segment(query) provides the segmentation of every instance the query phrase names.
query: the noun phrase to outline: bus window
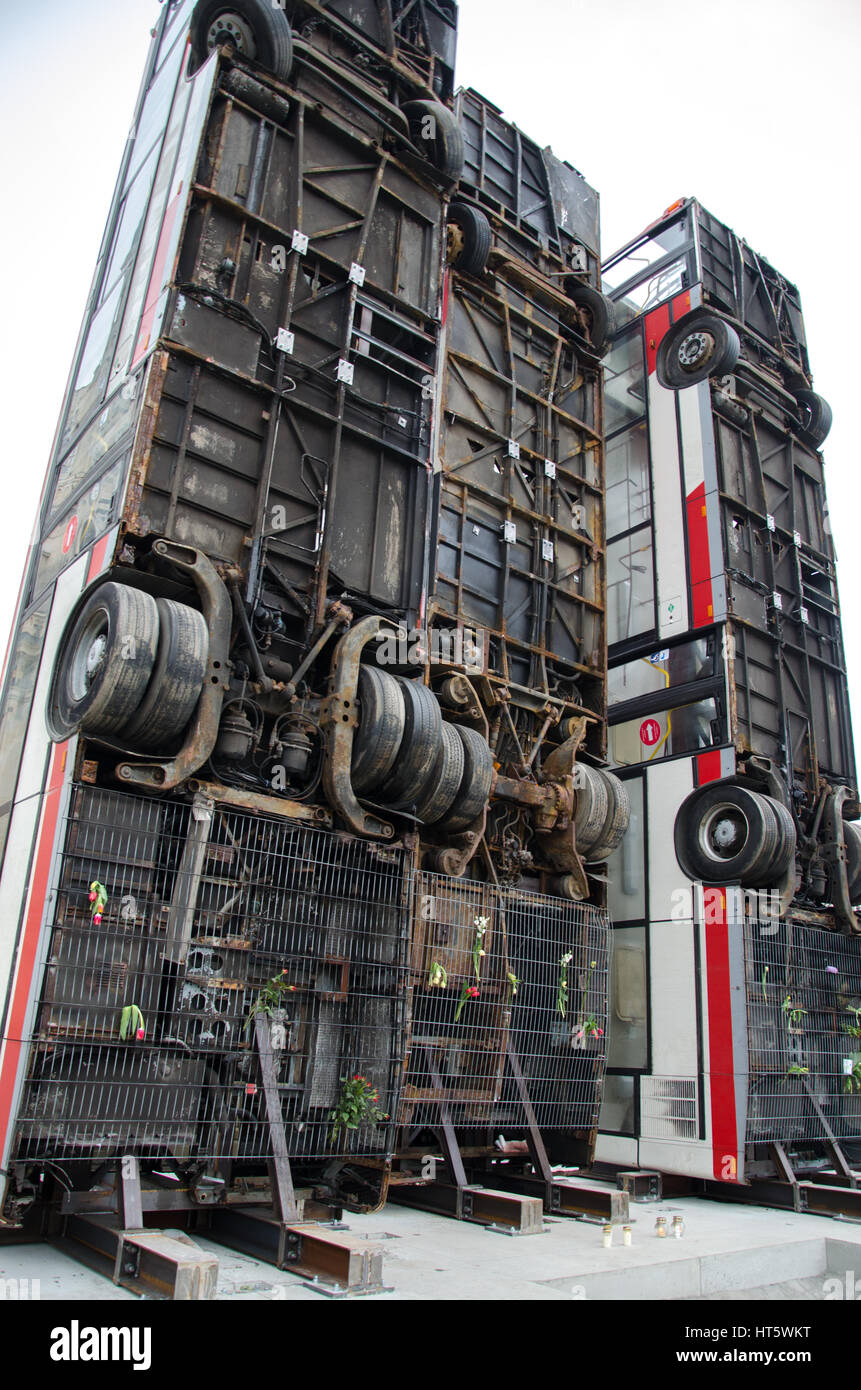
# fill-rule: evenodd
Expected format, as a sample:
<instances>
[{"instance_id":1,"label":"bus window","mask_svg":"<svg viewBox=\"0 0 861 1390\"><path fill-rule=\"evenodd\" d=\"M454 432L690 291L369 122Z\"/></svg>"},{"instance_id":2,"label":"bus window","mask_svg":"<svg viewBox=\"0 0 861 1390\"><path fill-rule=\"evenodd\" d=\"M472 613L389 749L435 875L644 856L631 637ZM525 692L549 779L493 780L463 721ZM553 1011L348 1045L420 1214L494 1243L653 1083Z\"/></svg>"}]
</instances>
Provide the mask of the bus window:
<instances>
[{"instance_id":1,"label":"bus window","mask_svg":"<svg viewBox=\"0 0 861 1390\"><path fill-rule=\"evenodd\" d=\"M608 1066L627 1070L644 1069L648 1063L647 1024L647 984L645 927L633 928L618 927L614 930L612 964L609 980Z\"/></svg>"},{"instance_id":2,"label":"bus window","mask_svg":"<svg viewBox=\"0 0 861 1390\"><path fill-rule=\"evenodd\" d=\"M666 648L625 663L611 670L608 677L608 705L613 706L691 681L711 679L714 675L713 639L701 638L670 648Z\"/></svg>"},{"instance_id":3,"label":"bus window","mask_svg":"<svg viewBox=\"0 0 861 1390\"><path fill-rule=\"evenodd\" d=\"M710 698L622 722L610 727L611 766L628 766L697 751L723 741L722 722L719 718L716 699Z\"/></svg>"},{"instance_id":4,"label":"bus window","mask_svg":"<svg viewBox=\"0 0 861 1390\"><path fill-rule=\"evenodd\" d=\"M620 641L652 631L655 626L654 574L652 532L651 523L607 545L607 613L608 641L611 646Z\"/></svg>"},{"instance_id":5,"label":"bus window","mask_svg":"<svg viewBox=\"0 0 861 1390\"><path fill-rule=\"evenodd\" d=\"M5 704L0 722L0 858L3 853L23 748L27 733L27 725L38 673L51 601L47 598L23 620L10 655Z\"/></svg>"},{"instance_id":6,"label":"bus window","mask_svg":"<svg viewBox=\"0 0 861 1390\"><path fill-rule=\"evenodd\" d=\"M625 780L631 807L629 827L619 846L607 860L608 896L608 907L613 924L644 921L646 917L644 779L641 775Z\"/></svg>"}]
</instances>

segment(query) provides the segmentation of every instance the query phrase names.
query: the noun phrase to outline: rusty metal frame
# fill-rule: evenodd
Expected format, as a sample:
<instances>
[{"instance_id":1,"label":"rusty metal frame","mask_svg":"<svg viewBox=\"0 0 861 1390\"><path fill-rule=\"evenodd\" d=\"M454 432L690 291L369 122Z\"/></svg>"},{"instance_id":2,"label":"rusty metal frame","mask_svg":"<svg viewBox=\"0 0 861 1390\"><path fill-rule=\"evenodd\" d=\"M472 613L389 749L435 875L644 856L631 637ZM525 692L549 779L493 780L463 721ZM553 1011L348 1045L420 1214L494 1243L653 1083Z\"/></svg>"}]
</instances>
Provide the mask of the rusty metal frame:
<instances>
[{"instance_id":1,"label":"rusty metal frame","mask_svg":"<svg viewBox=\"0 0 861 1390\"><path fill-rule=\"evenodd\" d=\"M60 1248L110 1277L115 1284L149 1297L182 1301L203 1301L215 1298L219 1264L218 1257L203 1250L185 1234L142 1229L126 1229L116 1224L117 1216L73 1213L65 1218Z\"/></svg>"},{"instance_id":2,"label":"rusty metal frame","mask_svg":"<svg viewBox=\"0 0 861 1390\"><path fill-rule=\"evenodd\" d=\"M382 1253L378 1246L344 1232L311 1223L283 1223L252 1209L218 1208L211 1212L207 1234L214 1241L304 1278L316 1292L335 1297L370 1295L388 1291L383 1282Z\"/></svg>"}]
</instances>

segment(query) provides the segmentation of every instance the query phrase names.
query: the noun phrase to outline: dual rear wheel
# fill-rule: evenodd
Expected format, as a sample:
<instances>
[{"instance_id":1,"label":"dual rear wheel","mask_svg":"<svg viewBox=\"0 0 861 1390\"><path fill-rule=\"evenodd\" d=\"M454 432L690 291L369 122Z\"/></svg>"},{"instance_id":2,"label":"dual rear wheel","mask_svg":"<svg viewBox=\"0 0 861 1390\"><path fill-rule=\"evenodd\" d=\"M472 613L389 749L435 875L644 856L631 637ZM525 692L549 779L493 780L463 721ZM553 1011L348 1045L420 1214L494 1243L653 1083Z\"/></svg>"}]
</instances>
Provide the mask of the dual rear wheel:
<instances>
[{"instance_id":1,"label":"dual rear wheel","mask_svg":"<svg viewBox=\"0 0 861 1390\"><path fill-rule=\"evenodd\" d=\"M682 804L675 821L675 846L678 862L689 878L706 883L723 884L734 882L750 888L775 887L781 882L795 857L796 831L791 814L781 802L767 795L734 784L714 783L695 790Z\"/></svg>"},{"instance_id":2,"label":"dual rear wheel","mask_svg":"<svg viewBox=\"0 0 861 1390\"><path fill-rule=\"evenodd\" d=\"M419 681L409 680L370 666L361 666L357 693L360 710L359 728L354 739L351 778L354 790L392 808L412 812L422 824L437 825L451 833L467 827L480 815L489 795L493 772L492 754L485 740L474 730L444 721L435 695Z\"/></svg>"},{"instance_id":3,"label":"dual rear wheel","mask_svg":"<svg viewBox=\"0 0 861 1390\"><path fill-rule=\"evenodd\" d=\"M167 748L179 739L195 708L205 679L209 646L207 626L201 613L177 601L154 597L143 591L109 580L83 596L65 629L55 664L48 700L47 719L51 737L59 742L82 730L94 737L108 737L146 752Z\"/></svg>"}]
</instances>

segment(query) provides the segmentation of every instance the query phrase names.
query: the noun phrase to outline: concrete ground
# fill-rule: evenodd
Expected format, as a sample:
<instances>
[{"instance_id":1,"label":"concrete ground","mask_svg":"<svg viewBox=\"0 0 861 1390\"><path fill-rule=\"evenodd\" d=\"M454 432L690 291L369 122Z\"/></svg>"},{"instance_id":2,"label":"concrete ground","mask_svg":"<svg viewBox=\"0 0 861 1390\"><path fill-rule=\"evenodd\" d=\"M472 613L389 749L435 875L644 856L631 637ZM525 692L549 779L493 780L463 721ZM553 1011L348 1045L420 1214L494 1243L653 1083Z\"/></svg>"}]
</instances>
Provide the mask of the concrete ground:
<instances>
[{"instance_id":1,"label":"concrete ground","mask_svg":"<svg viewBox=\"0 0 861 1390\"><path fill-rule=\"evenodd\" d=\"M545 1217L543 1233L513 1236L392 1204L376 1215L344 1215L350 1234L379 1245L383 1253L383 1278L389 1291L373 1296L382 1301L439 1301L726 1300L794 1300L855 1299L855 1274L861 1293L861 1225L828 1218L686 1198L631 1204L632 1246L623 1247L621 1228L615 1227L612 1248L603 1248L601 1226L568 1218ZM0 1245L0 1298L37 1292L41 1300L120 1301L137 1298L52 1245ZM196 1244L219 1256L218 1301L328 1301L302 1279L195 1235ZM684 1216L685 1237L658 1239L654 1234L656 1216Z\"/></svg>"}]
</instances>

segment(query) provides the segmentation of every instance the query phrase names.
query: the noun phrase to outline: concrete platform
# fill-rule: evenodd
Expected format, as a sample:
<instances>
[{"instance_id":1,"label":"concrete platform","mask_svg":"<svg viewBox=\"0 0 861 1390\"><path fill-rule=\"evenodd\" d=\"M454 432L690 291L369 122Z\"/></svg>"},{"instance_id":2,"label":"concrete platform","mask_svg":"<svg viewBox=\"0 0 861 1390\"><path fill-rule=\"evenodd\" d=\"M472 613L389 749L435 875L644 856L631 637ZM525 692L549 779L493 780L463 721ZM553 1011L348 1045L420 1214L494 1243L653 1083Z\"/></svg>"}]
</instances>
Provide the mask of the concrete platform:
<instances>
[{"instance_id":1,"label":"concrete platform","mask_svg":"<svg viewBox=\"0 0 861 1390\"><path fill-rule=\"evenodd\" d=\"M610 1249L603 1249L601 1226L569 1219L545 1218L544 1233L515 1238L474 1225L394 1205L371 1216L348 1216L345 1223L351 1234L381 1245L385 1285L392 1287L370 1301L659 1301L747 1299L802 1300L849 1297L861 1292L861 1225L826 1218L744 1206L734 1207L696 1197L632 1205L633 1245L624 1248L618 1226ZM120 1301L136 1297L76 1262L70 1255L49 1245L0 1245L0 1281L38 1280L41 1300ZM217 1301L329 1301L298 1277L231 1251L199 1234L196 1243L219 1256ZM681 1240L655 1238L656 1216L684 1216L685 1234Z\"/></svg>"}]
</instances>

